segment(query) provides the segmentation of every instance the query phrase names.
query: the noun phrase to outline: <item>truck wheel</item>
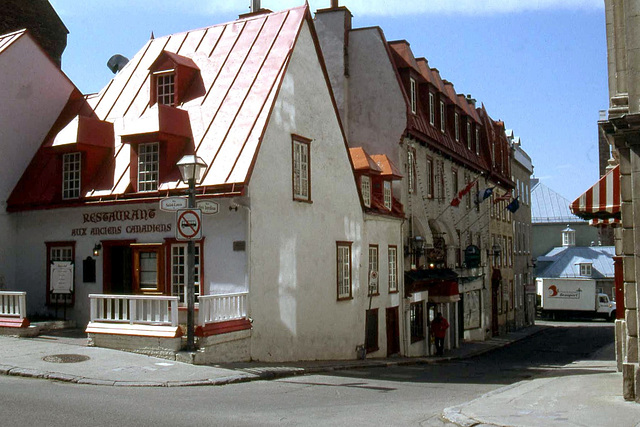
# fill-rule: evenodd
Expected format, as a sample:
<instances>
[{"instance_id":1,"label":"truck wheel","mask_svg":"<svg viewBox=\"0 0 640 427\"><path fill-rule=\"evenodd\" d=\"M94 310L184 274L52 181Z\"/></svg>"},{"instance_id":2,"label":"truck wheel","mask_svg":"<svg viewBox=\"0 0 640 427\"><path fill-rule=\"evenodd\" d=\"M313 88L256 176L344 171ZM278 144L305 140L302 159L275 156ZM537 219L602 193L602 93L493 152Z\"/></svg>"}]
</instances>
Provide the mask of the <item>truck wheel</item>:
<instances>
[{"instance_id":1,"label":"truck wheel","mask_svg":"<svg viewBox=\"0 0 640 427\"><path fill-rule=\"evenodd\" d=\"M614 311L616 310L612 311L610 315L608 320L612 322L615 322L616 318L616 311Z\"/></svg>"}]
</instances>

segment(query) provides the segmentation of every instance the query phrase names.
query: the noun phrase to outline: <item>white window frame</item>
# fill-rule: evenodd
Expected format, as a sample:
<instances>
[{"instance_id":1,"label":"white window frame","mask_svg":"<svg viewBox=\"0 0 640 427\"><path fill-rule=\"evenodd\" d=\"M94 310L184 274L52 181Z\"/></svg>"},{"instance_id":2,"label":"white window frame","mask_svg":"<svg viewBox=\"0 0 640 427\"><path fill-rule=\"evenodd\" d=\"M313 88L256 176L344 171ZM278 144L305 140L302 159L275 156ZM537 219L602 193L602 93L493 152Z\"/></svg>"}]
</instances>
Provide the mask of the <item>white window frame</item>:
<instances>
[{"instance_id":1,"label":"white window frame","mask_svg":"<svg viewBox=\"0 0 640 427\"><path fill-rule=\"evenodd\" d=\"M580 272L580 276L591 277L592 275L592 264L590 263L581 263L579 264Z\"/></svg>"},{"instance_id":2,"label":"white window frame","mask_svg":"<svg viewBox=\"0 0 640 427\"><path fill-rule=\"evenodd\" d=\"M431 125L434 125L435 121L435 99L434 94L430 92L429 95L429 109L430 111L429 116L429 120Z\"/></svg>"},{"instance_id":3,"label":"white window frame","mask_svg":"<svg viewBox=\"0 0 640 427\"><path fill-rule=\"evenodd\" d=\"M352 298L351 261L351 242L337 242L337 300L344 300Z\"/></svg>"},{"instance_id":4,"label":"white window frame","mask_svg":"<svg viewBox=\"0 0 640 427\"><path fill-rule=\"evenodd\" d=\"M81 185L82 152L63 153L62 160L62 169L63 173L62 186L62 200L76 199L80 197Z\"/></svg>"},{"instance_id":5,"label":"white window frame","mask_svg":"<svg viewBox=\"0 0 640 427\"><path fill-rule=\"evenodd\" d=\"M426 181L427 179L426 186L426 198L434 198L434 163L432 158L427 157L426 162Z\"/></svg>"},{"instance_id":6,"label":"white window frame","mask_svg":"<svg viewBox=\"0 0 640 427\"><path fill-rule=\"evenodd\" d=\"M443 101L440 101L440 129L442 133L445 133L446 128L445 111L445 105Z\"/></svg>"},{"instance_id":7,"label":"white window frame","mask_svg":"<svg viewBox=\"0 0 640 427\"><path fill-rule=\"evenodd\" d=\"M384 205L386 209L391 210L392 208L392 193L391 182L389 181L384 181L383 183L383 187Z\"/></svg>"},{"instance_id":8,"label":"white window frame","mask_svg":"<svg viewBox=\"0 0 640 427\"><path fill-rule=\"evenodd\" d=\"M471 150L472 148L472 132L471 123L468 119L467 124L467 144L468 150Z\"/></svg>"},{"instance_id":9,"label":"white window frame","mask_svg":"<svg viewBox=\"0 0 640 427\"><path fill-rule=\"evenodd\" d=\"M378 275L379 279L379 257L378 245L369 245L369 268L368 273L369 271L368 283L370 283L371 272L375 270ZM368 296L375 295L379 295L379 280L376 283L375 287L368 286Z\"/></svg>"},{"instance_id":10,"label":"white window frame","mask_svg":"<svg viewBox=\"0 0 640 427\"><path fill-rule=\"evenodd\" d=\"M174 243L170 245L170 273L171 295L179 297L179 304L186 304L187 264L187 259L188 243ZM194 279L196 302L201 293L201 270L200 266L201 252L201 243L195 243L195 258Z\"/></svg>"},{"instance_id":11,"label":"white window frame","mask_svg":"<svg viewBox=\"0 0 640 427\"><path fill-rule=\"evenodd\" d=\"M371 184L370 177L366 175L362 175L361 178L361 190L364 204L367 208L371 206Z\"/></svg>"},{"instance_id":12,"label":"white window frame","mask_svg":"<svg viewBox=\"0 0 640 427\"><path fill-rule=\"evenodd\" d=\"M456 111L454 114L454 124L455 128L454 130L455 136L455 140L458 141L460 140L460 124L459 115Z\"/></svg>"},{"instance_id":13,"label":"white window frame","mask_svg":"<svg viewBox=\"0 0 640 427\"><path fill-rule=\"evenodd\" d=\"M476 128L475 135L475 141L476 155L479 155L480 153L480 130Z\"/></svg>"},{"instance_id":14,"label":"white window frame","mask_svg":"<svg viewBox=\"0 0 640 427\"><path fill-rule=\"evenodd\" d=\"M416 83L415 79L411 78L410 79L410 94L411 112L415 114L417 111L417 98Z\"/></svg>"},{"instance_id":15,"label":"white window frame","mask_svg":"<svg viewBox=\"0 0 640 427\"><path fill-rule=\"evenodd\" d=\"M388 275L389 293L393 293L398 292L398 271L397 250L397 246L388 246Z\"/></svg>"},{"instance_id":16,"label":"white window frame","mask_svg":"<svg viewBox=\"0 0 640 427\"><path fill-rule=\"evenodd\" d=\"M174 70L170 70L154 73L156 81L156 99L158 104L170 106L175 106L175 78L176 76Z\"/></svg>"},{"instance_id":17,"label":"white window frame","mask_svg":"<svg viewBox=\"0 0 640 427\"><path fill-rule=\"evenodd\" d=\"M158 142L150 142L148 143L140 143L138 146L138 167L137 176L138 192L144 192L157 191L159 184L159 165L160 161L159 144Z\"/></svg>"},{"instance_id":18,"label":"white window frame","mask_svg":"<svg viewBox=\"0 0 640 427\"><path fill-rule=\"evenodd\" d=\"M292 140L293 172L292 170L293 182L293 198L297 201L311 201L311 190L310 186L311 176L310 169L311 165L310 152L310 140L305 140L295 137Z\"/></svg>"},{"instance_id":19,"label":"white window frame","mask_svg":"<svg viewBox=\"0 0 640 427\"><path fill-rule=\"evenodd\" d=\"M407 152L407 173L408 175L407 179L408 193L414 193L415 187L414 179L415 169L415 164L414 153L411 148Z\"/></svg>"}]
</instances>

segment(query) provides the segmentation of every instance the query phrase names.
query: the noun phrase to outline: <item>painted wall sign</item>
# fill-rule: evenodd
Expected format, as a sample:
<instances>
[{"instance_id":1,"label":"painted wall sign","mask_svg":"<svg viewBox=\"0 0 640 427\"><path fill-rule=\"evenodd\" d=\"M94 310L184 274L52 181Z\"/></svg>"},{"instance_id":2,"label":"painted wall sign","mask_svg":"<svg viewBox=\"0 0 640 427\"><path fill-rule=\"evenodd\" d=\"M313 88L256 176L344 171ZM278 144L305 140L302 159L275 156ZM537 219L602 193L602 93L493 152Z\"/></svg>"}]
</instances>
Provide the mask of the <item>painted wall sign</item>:
<instances>
[{"instance_id":1,"label":"painted wall sign","mask_svg":"<svg viewBox=\"0 0 640 427\"><path fill-rule=\"evenodd\" d=\"M87 213L83 214L83 223L91 222L89 223L111 222L134 221L145 221L156 218L156 209L131 209L129 210L118 210L107 212L103 212Z\"/></svg>"},{"instance_id":2,"label":"painted wall sign","mask_svg":"<svg viewBox=\"0 0 640 427\"><path fill-rule=\"evenodd\" d=\"M71 231L71 237L82 236L112 236L119 235L123 233L132 234L157 233L164 233L173 231L173 227L172 223L156 224L147 223L156 218L157 209L152 208L146 209L127 209L104 212L83 213L83 223L88 226L74 228ZM148 222L143 224L121 225L97 225L103 223L113 223L116 222ZM97 224L94 226L89 226L91 224ZM181 199L177 197L174 199Z\"/></svg>"},{"instance_id":3,"label":"painted wall sign","mask_svg":"<svg viewBox=\"0 0 640 427\"><path fill-rule=\"evenodd\" d=\"M177 211L177 216L176 239L181 240L187 240L200 239L202 235L201 218L202 212L198 209L186 209Z\"/></svg>"},{"instance_id":4,"label":"painted wall sign","mask_svg":"<svg viewBox=\"0 0 640 427\"><path fill-rule=\"evenodd\" d=\"M216 202L212 200L208 199L205 199L196 201L197 208L201 210L203 214L217 214L219 211L219 204Z\"/></svg>"},{"instance_id":5,"label":"painted wall sign","mask_svg":"<svg viewBox=\"0 0 640 427\"><path fill-rule=\"evenodd\" d=\"M56 294L71 294L73 291L74 265L71 261L54 261L50 267L50 292Z\"/></svg>"},{"instance_id":6,"label":"painted wall sign","mask_svg":"<svg viewBox=\"0 0 640 427\"><path fill-rule=\"evenodd\" d=\"M168 197L160 200L160 210L170 212L187 208L188 204L188 199L184 197Z\"/></svg>"}]
</instances>

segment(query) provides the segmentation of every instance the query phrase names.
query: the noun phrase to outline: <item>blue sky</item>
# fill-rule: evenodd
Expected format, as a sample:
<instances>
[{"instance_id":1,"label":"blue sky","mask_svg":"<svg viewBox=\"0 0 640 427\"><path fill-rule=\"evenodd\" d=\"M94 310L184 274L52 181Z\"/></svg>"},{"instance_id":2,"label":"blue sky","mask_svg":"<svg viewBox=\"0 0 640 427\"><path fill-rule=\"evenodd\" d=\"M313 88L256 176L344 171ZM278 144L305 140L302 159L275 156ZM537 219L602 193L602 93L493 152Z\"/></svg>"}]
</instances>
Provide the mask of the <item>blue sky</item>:
<instances>
[{"instance_id":1,"label":"blue sky","mask_svg":"<svg viewBox=\"0 0 640 427\"><path fill-rule=\"evenodd\" d=\"M400 2L385 0L339 0L353 12L353 27L381 26L388 40L404 39L410 42L414 55L426 57L432 67L438 68L442 76L453 83L457 92L471 95L484 104L492 118L501 120L522 139L523 147L533 159L536 178L572 201L598 180L597 122L599 111L608 108L605 24L603 0L404 0ZM69 30L68 45L63 57L63 69L83 93L98 92L113 76L105 64L111 55L118 53L131 58L144 44L152 32L157 36L204 27L236 19L238 14L248 12L250 0L109 0L49 0ZM301 5L303 0L262 0L263 7L275 10ZM330 0L309 1L312 10L329 7Z\"/></svg>"}]
</instances>

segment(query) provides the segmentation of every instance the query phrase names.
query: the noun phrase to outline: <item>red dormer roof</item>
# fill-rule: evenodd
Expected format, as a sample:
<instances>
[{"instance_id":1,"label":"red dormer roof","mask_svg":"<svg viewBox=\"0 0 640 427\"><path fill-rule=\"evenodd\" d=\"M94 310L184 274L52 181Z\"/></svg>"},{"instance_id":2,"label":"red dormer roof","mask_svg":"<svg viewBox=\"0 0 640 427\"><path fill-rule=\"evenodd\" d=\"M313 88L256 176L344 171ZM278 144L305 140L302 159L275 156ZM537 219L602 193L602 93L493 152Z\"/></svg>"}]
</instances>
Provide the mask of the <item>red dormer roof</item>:
<instances>
[{"instance_id":1,"label":"red dormer roof","mask_svg":"<svg viewBox=\"0 0 640 427\"><path fill-rule=\"evenodd\" d=\"M399 169L395 165L388 157L388 156L383 154L370 156L382 172L380 176L389 178L392 180L400 180L403 176Z\"/></svg>"},{"instance_id":2,"label":"red dormer roof","mask_svg":"<svg viewBox=\"0 0 640 427\"><path fill-rule=\"evenodd\" d=\"M355 171L360 172L371 174L380 174L384 172L378 165L374 159L361 147L355 147L353 148L349 148L349 152L352 160Z\"/></svg>"},{"instance_id":3,"label":"red dormer roof","mask_svg":"<svg viewBox=\"0 0 640 427\"><path fill-rule=\"evenodd\" d=\"M188 117L191 135L190 143L186 147L204 159L208 166L202 183L203 191L218 194L235 194L248 184L261 142L299 34L305 22L313 24L307 5L279 12L256 15L223 24L149 40L146 44L98 95L89 100L96 118L114 123L115 141L114 155L106 162L103 168L110 177L103 181L112 183L87 194L84 199L97 198L103 201L131 198L131 156L127 138L135 138L129 130L135 127L131 124L146 117L153 117L157 123L158 131L162 131L162 114L150 111L150 70L160 71L171 63L186 70L198 71L199 77L193 80L188 90L189 96L182 104L172 108L183 111ZM30 184L24 182L19 185L24 195L10 208L14 210L26 209L30 206L52 206L53 200L45 194L53 194L60 183L48 179L42 185L49 188L31 192ZM159 193L187 187L181 180L177 168L159 183ZM53 131L50 138L54 138L60 128ZM66 126L72 115L62 126Z\"/></svg>"}]
</instances>

